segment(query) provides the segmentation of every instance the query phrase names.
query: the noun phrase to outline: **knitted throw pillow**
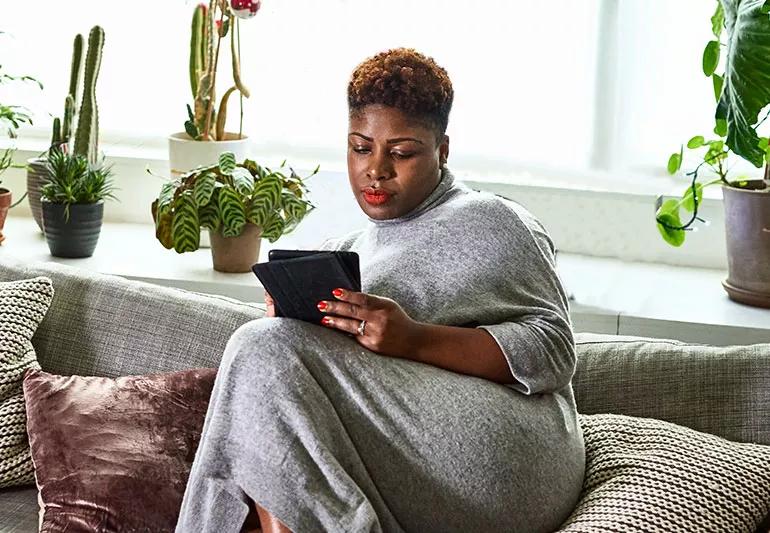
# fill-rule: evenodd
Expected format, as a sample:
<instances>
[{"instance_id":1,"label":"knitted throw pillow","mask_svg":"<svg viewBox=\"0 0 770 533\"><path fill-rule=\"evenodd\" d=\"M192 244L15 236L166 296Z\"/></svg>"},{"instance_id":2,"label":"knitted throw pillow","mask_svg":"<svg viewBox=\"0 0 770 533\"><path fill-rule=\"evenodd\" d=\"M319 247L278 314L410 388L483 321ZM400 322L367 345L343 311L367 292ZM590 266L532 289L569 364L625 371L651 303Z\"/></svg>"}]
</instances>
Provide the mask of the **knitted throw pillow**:
<instances>
[{"instance_id":1,"label":"knitted throw pillow","mask_svg":"<svg viewBox=\"0 0 770 533\"><path fill-rule=\"evenodd\" d=\"M581 497L576 508L559 531L570 532L597 532L612 531L635 532L755 532L770 508L770 446L732 442L716 436L659 420L607 414L579 416L586 443L586 473Z\"/></svg>"},{"instance_id":2,"label":"knitted throw pillow","mask_svg":"<svg viewBox=\"0 0 770 533\"><path fill-rule=\"evenodd\" d=\"M0 283L0 488L34 483L33 466L27 437L25 407L22 386L24 371L29 368L40 369L31 340L36 330L50 306L54 292L51 280L46 277L37 277L32 279Z\"/></svg>"}]
</instances>

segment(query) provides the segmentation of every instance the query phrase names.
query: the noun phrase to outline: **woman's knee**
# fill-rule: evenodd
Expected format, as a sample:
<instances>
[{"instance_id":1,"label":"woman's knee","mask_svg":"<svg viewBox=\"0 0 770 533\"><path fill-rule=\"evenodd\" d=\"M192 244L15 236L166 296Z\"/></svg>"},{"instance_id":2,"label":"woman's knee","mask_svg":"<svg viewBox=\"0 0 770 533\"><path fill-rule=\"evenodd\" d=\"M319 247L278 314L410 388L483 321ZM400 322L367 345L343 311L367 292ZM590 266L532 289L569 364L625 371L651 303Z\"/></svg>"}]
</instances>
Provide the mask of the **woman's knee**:
<instances>
[{"instance_id":1,"label":"woman's knee","mask_svg":"<svg viewBox=\"0 0 770 533\"><path fill-rule=\"evenodd\" d=\"M240 326L231 336L224 351L221 368L243 368L252 371L257 371L275 365L284 366L298 350L301 345L306 344L313 333L310 329L313 325L297 320L285 318L270 318L266 317L249 321Z\"/></svg>"}]
</instances>

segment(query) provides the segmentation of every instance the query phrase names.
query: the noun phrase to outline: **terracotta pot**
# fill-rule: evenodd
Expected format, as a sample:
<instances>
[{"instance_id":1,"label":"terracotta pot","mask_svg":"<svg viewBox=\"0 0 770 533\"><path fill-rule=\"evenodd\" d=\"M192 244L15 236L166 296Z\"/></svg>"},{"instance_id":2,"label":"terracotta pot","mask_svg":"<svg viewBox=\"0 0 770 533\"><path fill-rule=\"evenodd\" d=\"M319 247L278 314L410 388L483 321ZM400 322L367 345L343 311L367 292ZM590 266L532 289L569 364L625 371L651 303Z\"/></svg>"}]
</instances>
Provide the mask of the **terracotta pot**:
<instances>
[{"instance_id":1,"label":"terracotta pot","mask_svg":"<svg viewBox=\"0 0 770 533\"><path fill-rule=\"evenodd\" d=\"M5 240L2 230L3 230L8 211L12 202L12 194L9 190L4 188L0 188L0 244Z\"/></svg>"},{"instance_id":2,"label":"terracotta pot","mask_svg":"<svg viewBox=\"0 0 770 533\"><path fill-rule=\"evenodd\" d=\"M721 283L732 300L753 306L770 308L770 183L760 181L750 182L750 188L745 189L723 186L726 238L728 257L728 278Z\"/></svg>"},{"instance_id":3,"label":"terracotta pot","mask_svg":"<svg viewBox=\"0 0 770 533\"><path fill-rule=\"evenodd\" d=\"M48 158L32 158L27 160L27 189L29 205L34 219L41 231L43 230L43 225L41 201L41 188L48 182L50 174L46 165Z\"/></svg>"},{"instance_id":4,"label":"terracotta pot","mask_svg":"<svg viewBox=\"0 0 770 533\"><path fill-rule=\"evenodd\" d=\"M214 269L221 272L232 273L242 273L251 272L251 268L258 260L261 241L261 227L247 222L242 233L236 237L223 237L220 232L209 231Z\"/></svg>"},{"instance_id":5,"label":"terracotta pot","mask_svg":"<svg viewBox=\"0 0 770 533\"><path fill-rule=\"evenodd\" d=\"M93 204L72 204L69 208L69 219L65 218L65 204L53 203L43 199L42 204L44 231L51 255L58 257L79 258L92 256L98 241L103 219L104 202L100 201Z\"/></svg>"}]
</instances>

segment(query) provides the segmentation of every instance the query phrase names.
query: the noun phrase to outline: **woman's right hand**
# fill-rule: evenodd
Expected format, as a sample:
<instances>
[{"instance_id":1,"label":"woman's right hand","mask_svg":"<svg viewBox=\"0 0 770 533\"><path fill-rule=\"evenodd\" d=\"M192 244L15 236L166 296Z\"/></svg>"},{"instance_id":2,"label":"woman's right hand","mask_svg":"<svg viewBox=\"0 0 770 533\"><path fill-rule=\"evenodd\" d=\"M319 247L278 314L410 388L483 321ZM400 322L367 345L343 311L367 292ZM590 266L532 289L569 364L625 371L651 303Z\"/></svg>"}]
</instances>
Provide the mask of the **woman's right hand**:
<instances>
[{"instance_id":1,"label":"woman's right hand","mask_svg":"<svg viewBox=\"0 0 770 533\"><path fill-rule=\"evenodd\" d=\"M265 298L265 302L267 311L265 315L267 317L274 317L276 316L275 312L275 308L273 299L269 293L266 291L264 292Z\"/></svg>"}]
</instances>

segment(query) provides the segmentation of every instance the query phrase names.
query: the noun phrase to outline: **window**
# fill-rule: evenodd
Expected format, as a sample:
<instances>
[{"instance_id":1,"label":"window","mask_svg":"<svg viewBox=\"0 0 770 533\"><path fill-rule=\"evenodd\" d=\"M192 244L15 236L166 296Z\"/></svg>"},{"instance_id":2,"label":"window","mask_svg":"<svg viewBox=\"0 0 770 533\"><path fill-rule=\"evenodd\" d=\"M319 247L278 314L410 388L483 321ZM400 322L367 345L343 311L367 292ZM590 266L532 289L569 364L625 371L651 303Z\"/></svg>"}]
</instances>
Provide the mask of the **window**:
<instances>
[{"instance_id":1,"label":"window","mask_svg":"<svg viewBox=\"0 0 770 533\"><path fill-rule=\"evenodd\" d=\"M343 170L346 123L345 85L354 66L366 57L390 47L411 46L433 57L450 72L456 94L449 129L452 165L479 171L482 175L514 173L527 168L548 169L543 179L600 169L614 173L663 174L667 156L692 135L711 132L714 101L710 81L701 74L701 52L710 35L710 16L716 3L699 0L556 0L546 3L535 0L488 0L475 4L444 0L264 0L260 14L241 23L243 77L253 96L245 101L244 132L268 153L279 153L293 161L322 161L325 170ZM92 24L102 24L107 36L98 88L102 147L128 142L164 148L167 134L182 130L190 95L188 76L189 28L194 2L137 0L119 5L95 0L47 3L32 25L25 4L16 2L6 6L2 29L12 36L0 36L3 65L10 72L37 76L46 86L43 92L17 85L0 87L3 98L28 105L36 114L35 126L23 129L22 135L48 138L52 116L61 116L68 82L71 44L75 32L87 33ZM230 104L229 130L238 129L237 99ZM220 74L221 95L231 75L226 67Z\"/></svg>"}]
</instances>

